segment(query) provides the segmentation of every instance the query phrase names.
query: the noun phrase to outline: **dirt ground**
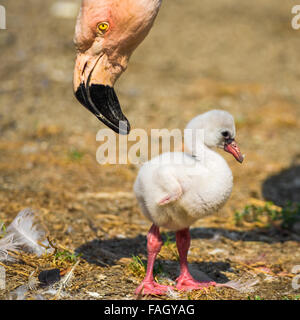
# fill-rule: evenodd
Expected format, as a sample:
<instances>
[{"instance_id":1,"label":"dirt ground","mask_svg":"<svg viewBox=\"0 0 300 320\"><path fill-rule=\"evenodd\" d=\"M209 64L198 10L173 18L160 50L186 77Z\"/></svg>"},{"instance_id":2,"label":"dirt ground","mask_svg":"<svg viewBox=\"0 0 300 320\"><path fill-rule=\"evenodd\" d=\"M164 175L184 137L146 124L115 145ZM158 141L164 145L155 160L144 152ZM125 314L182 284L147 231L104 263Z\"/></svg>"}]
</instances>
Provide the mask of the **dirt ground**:
<instances>
[{"instance_id":1,"label":"dirt ground","mask_svg":"<svg viewBox=\"0 0 300 320\"><path fill-rule=\"evenodd\" d=\"M128 69L115 86L123 109L133 128L145 128L149 133L152 128L183 129L188 121L196 115L213 108L226 109L235 116L237 127L237 139L246 158L242 166L228 155L224 154L232 169L235 181L232 195L225 207L213 216L198 221L191 229L192 243L189 255L192 271L196 278L207 276L222 283L232 280L243 282L256 281L255 286L238 290L226 288L212 288L206 292L178 293L158 299L299 299L300 291L292 289L292 268L300 263L300 229L297 223L289 229L282 229L279 225L269 227L257 222L236 223L235 214L249 204L270 201L279 206L284 206L287 201L300 202L300 153L299 146L300 120L300 70L299 66L300 32L291 28L293 1L260 1L243 2L235 0L165 0L154 27L149 36L133 55ZM34 208L49 230L50 237L59 249L81 255L71 283L58 297L42 288L27 291L26 299L136 299L133 293L143 274L133 256L146 260L146 235L151 224L142 215L131 192L138 169L135 165L99 165L96 160L96 152L100 144L96 139L96 132L104 126L74 99L72 89L72 76L75 53L72 41L76 16L62 17L53 11L54 0L3 1L7 14L7 30L0 30L0 220L8 225L22 208ZM6 290L0 290L0 299L13 298L11 292L28 281L29 274L56 267L70 268L76 259L47 256L40 258L24 253L23 262L5 265L7 279ZM175 280L178 273L178 263L173 234L163 234L167 241L158 259L158 279L169 283Z\"/></svg>"}]
</instances>

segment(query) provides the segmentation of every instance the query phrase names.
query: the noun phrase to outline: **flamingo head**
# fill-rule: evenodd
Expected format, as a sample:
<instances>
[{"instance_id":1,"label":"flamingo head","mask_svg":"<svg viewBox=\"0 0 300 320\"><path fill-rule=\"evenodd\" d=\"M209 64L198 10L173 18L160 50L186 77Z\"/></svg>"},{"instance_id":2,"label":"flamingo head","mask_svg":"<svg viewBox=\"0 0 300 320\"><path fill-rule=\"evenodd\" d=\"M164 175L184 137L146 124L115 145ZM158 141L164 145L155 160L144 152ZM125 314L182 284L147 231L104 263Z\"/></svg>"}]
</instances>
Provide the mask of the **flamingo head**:
<instances>
[{"instance_id":1,"label":"flamingo head","mask_svg":"<svg viewBox=\"0 0 300 320\"><path fill-rule=\"evenodd\" d=\"M122 112L119 101L114 89L114 84L121 74L126 70L129 59L133 52L146 36L151 28L158 12L161 0L83 0L77 21L74 40L77 50L77 55L74 73L74 89L75 95L79 102L96 116L101 121L116 132L122 134L128 134L130 130L130 126L129 122Z\"/></svg>"}]
</instances>

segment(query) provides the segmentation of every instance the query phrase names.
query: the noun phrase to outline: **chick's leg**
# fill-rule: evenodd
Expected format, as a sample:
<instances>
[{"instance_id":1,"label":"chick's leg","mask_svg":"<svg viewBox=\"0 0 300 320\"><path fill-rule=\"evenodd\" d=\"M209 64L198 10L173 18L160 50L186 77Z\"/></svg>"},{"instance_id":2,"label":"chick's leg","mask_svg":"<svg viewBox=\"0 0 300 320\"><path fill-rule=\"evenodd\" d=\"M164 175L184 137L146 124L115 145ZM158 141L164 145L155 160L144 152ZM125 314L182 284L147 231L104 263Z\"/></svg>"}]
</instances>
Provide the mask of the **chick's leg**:
<instances>
[{"instance_id":1,"label":"chick's leg","mask_svg":"<svg viewBox=\"0 0 300 320\"><path fill-rule=\"evenodd\" d=\"M176 279L177 283L176 288L179 290L189 291L190 290L197 290L206 288L210 286L214 286L217 284L214 282L199 282L194 279L190 273L188 268L187 255L190 245L190 233L188 228L176 232L176 242L179 254L180 262L180 276Z\"/></svg>"},{"instance_id":2,"label":"chick's leg","mask_svg":"<svg viewBox=\"0 0 300 320\"><path fill-rule=\"evenodd\" d=\"M141 293L145 295L150 294L157 295L161 295L165 294L170 286L160 285L154 281L153 272L154 263L157 256L162 246L163 242L160 235L159 227L153 224L150 229L147 236L147 243L148 259L146 275L143 281L138 287L135 292L136 295Z\"/></svg>"}]
</instances>

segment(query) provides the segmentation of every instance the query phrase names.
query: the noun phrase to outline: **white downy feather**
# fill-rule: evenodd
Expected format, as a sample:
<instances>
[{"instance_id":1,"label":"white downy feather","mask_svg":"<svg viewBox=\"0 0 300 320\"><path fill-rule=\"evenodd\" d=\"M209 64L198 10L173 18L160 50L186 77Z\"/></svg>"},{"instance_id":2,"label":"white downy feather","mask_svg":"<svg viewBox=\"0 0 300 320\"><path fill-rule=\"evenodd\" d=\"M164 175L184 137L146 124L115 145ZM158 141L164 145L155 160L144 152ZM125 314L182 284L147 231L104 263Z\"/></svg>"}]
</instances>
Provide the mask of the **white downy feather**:
<instances>
[{"instance_id":1,"label":"white downy feather","mask_svg":"<svg viewBox=\"0 0 300 320\"><path fill-rule=\"evenodd\" d=\"M11 251L17 251L20 243L15 240L14 234L9 234L0 240L0 261L9 261L14 260L13 258L9 256L8 252Z\"/></svg>"},{"instance_id":2,"label":"white downy feather","mask_svg":"<svg viewBox=\"0 0 300 320\"><path fill-rule=\"evenodd\" d=\"M34 275L32 274L36 273L33 271L30 275L28 279L28 282L18 287L14 290L9 293L9 299L12 300L26 300L26 296L27 292L36 288L38 283L38 279L32 276Z\"/></svg>"},{"instance_id":3,"label":"white downy feather","mask_svg":"<svg viewBox=\"0 0 300 320\"><path fill-rule=\"evenodd\" d=\"M50 249L45 248L38 243L40 243L48 248L49 244L46 238L46 231L41 227L38 228L37 224L35 222L35 215L32 209L27 208L22 210L8 227L7 232L4 238L0 240L0 260L6 260L9 258L8 251L18 251L19 249L23 249L36 254L39 256L46 252L50 252Z\"/></svg>"},{"instance_id":4,"label":"white downy feather","mask_svg":"<svg viewBox=\"0 0 300 320\"><path fill-rule=\"evenodd\" d=\"M21 286L20 286L13 291L9 293L9 300L26 300L26 293L28 292L28 288L26 284Z\"/></svg>"},{"instance_id":5,"label":"white downy feather","mask_svg":"<svg viewBox=\"0 0 300 320\"><path fill-rule=\"evenodd\" d=\"M48 248L49 244L46 238L46 232L42 227L38 228L35 222L35 214L31 209L27 208L20 212L7 229L8 234L14 234L18 242L26 249L38 255L39 256L46 252L46 248L40 245L39 242Z\"/></svg>"},{"instance_id":6,"label":"white downy feather","mask_svg":"<svg viewBox=\"0 0 300 320\"><path fill-rule=\"evenodd\" d=\"M57 299L64 293L62 291L68 286L70 282L74 275L74 271L77 266L80 262L80 259L78 259L78 260L73 266L71 270L61 279L59 283L59 287L55 296L56 300Z\"/></svg>"},{"instance_id":7,"label":"white downy feather","mask_svg":"<svg viewBox=\"0 0 300 320\"><path fill-rule=\"evenodd\" d=\"M243 282L240 280L236 281L232 280L227 282L223 284L219 284L216 286L220 287L221 286L230 288L238 291L244 293L250 293L256 290L253 287L260 281L257 279L253 279L245 282Z\"/></svg>"}]
</instances>

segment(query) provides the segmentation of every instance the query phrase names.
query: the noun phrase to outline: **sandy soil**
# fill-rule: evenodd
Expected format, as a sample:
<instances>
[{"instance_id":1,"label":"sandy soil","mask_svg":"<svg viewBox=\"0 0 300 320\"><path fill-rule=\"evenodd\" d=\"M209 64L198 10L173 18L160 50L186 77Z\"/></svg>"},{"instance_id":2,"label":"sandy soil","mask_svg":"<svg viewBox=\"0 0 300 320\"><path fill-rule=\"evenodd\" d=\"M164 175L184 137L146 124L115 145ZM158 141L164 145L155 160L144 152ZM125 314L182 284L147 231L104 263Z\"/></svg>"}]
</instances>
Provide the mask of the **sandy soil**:
<instances>
[{"instance_id":1,"label":"sandy soil","mask_svg":"<svg viewBox=\"0 0 300 320\"><path fill-rule=\"evenodd\" d=\"M133 56L128 70L119 81L116 87L124 112L130 120L133 128L181 128L194 116L215 107L227 110L233 114L237 123L237 139L247 158L242 166L225 154L234 174L235 182L232 197L221 211L213 216L197 222L192 229L192 245L189 258L194 275L201 278L204 274L215 280L223 283L229 280L258 281L254 287L240 291L222 288L179 295L178 299L296 299L300 292L292 289L292 267L300 264L299 229L265 228L255 223L234 224L234 213L241 210L249 203L269 200L282 207L287 201L300 202L299 100L300 74L299 68L300 32L291 28L291 2L272 2L255 0L246 3L234 0L184 0L166 0L150 35ZM36 209L56 244L72 252L81 252L82 256L71 284L58 299L94 299L88 292L97 292L99 299L131 299L141 276L130 267L133 255L146 259L146 235L150 224L141 214L136 201L131 195L133 183L139 169L133 165L99 165L96 160L96 151L100 144L96 139L96 132L104 126L97 119L77 103L72 92L72 73L75 54L72 41L75 17L65 18L56 16L51 10L54 0L2 1L7 13L7 30L0 30L0 133L0 220L8 225L20 210L27 207ZM8 298L10 292L27 281L30 273L53 267L67 268L73 265L70 261L58 261L48 257L40 259L28 254L22 263L7 266L7 289L0 291L0 298ZM178 273L175 245L172 241L163 250L159 258L159 266L163 271L160 275L163 281L175 280ZM50 299L54 297L43 293L42 288L27 292L27 298L35 298L37 292ZM112 198L105 198L105 192L110 194Z\"/></svg>"}]
</instances>

